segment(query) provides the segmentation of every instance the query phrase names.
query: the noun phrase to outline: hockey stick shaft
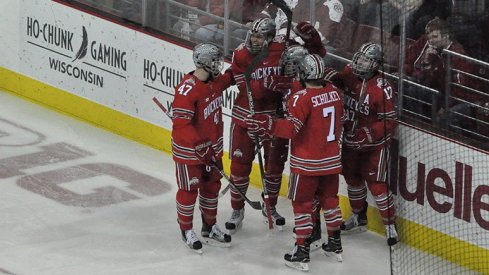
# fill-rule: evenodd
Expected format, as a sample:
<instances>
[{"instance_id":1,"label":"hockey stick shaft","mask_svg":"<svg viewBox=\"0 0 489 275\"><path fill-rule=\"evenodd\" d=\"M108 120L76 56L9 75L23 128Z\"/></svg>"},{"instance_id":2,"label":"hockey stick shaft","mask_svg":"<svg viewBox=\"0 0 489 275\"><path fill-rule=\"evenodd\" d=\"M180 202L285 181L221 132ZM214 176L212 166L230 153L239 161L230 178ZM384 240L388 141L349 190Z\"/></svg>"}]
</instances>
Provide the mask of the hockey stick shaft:
<instances>
[{"instance_id":1,"label":"hockey stick shaft","mask_svg":"<svg viewBox=\"0 0 489 275\"><path fill-rule=\"evenodd\" d=\"M229 186L233 187L236 192L254 209L259 210L263 209L262 208L261 203L258 201L252 201L241 191L238 188L224 172L225 171L221 170L217 164L218 163L212 162L212 165L221 175L228 183L228 187Z\"/></svg>"},{"instance_id":2,"label":"hockey stick shaft","mask_svg":"<svg viewBox=\"0 0 489 275\"><path fill-rule=\"evenodd\" d=\"M290 33L292 24L292 19L293 13L289 6L286 4L284 0L272 0L271 2L278 8L282 10L282 12L286 15L287 19L286 39L286 43L288 46L288 41L290 37Z\"/></svg>"},{"instance_id":3,"label":"hockey stick shaft","mask_svg":"<svg viewBox=\"0 0 489 275\"><path fill-rule=\"evenodd\" d=\"M173 117L170 113L159 100L155 97L152 98L154 99L152 99L161 110L171 119L173 119Z\"/></svg>"},{"instance_id":4,"label":"hockey stick shaft","mask_svg":"<svg viewBox=\"0 0 489 275\"><path fill-rule=\"evenodd\" d=\"M245 78L246 88L248 99L250 115L255 115L254 104L252 95L251 84L251 74L253 70L257 65L261 61L268 56L268 48L266 47L261 50L261 52L254 57L250 65L246 69L244 74ZM269 197L266 183L265 178L265 174L262 154L260 149L257 153L258 158L260 173L263 189L263 198L269 226L269 230L273 229L273 221L271 215L271 210L269 202ZM260 142L259 137L257 133L255 133L254 136L256 146L259 146Z\"/></svg>"}]
</instances>

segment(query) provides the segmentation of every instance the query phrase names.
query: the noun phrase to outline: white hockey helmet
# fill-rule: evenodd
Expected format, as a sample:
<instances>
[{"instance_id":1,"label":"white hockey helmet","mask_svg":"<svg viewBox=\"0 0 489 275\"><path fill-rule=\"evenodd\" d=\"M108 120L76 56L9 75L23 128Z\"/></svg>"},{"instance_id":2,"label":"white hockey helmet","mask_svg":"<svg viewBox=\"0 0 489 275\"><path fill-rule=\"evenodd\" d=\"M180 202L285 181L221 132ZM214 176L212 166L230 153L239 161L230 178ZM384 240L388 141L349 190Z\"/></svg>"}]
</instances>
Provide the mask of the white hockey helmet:
<instances>
[{"instance_id":1,"label":"white hockey helmet","mask_svg":"<svg viewBox=\"0 0 489 275\"><path fill-rule=\"evenodd\" d=\"M223 53L221 49L215 45L207 43L200 43L194 47L193 56L193 60L196 67L202 68L209 73L215 78L221 71L223 69L224 61Z\"/></svg>"},{"instance_id":2,"label":"white hockey helmet","mask_svg":"<svg viewBox=\"0 0 489 275\"><path fill-rule=\"evenodd\" d=\"M299 64L300 62L308 53L307 49L300 45L292 45L287 48L282 54L280 61L280 66L285 69L284 70L284 75L287 76L295 76L299 74Z\"/></svg>"},{"instance_id":3,"label":"white hockey helmet","mask_svg":"<svg viewBox=\"0 0 489 275\"><path fill-rule=\"evenodd\" d=\"M246 40L245 41L245 45L249 51L253 54L257 54L272 41L276 34L276 25L273 19L269 18L259 18L254 21L251 25L250 29L247 34ZM263 38L263 43L256 44L251 41L251 36L259 36Z\"/></svg>"},{"instance_id":4,"label":"white hockey helmet","mask_svg":"<svg viewBox=\"0 0 489 275\"><path fill-rule=\"evenodd\" d=\"M300 71L299 76L302 81L324 79L325 75L325 66L324 61L322 57L316 54L309 54L302 58L299 64L299 69Z\"/></svg>"},{"instance_id":5,"label":"white hockey helmet","mask_svg":"<svg viewBox=\"0 0 489 275\"><path fill-rule=\"evenodd\" d=\"M381 46L375 43L368 42L362 45L358 51L354 55L352 61L352 66L353 74L363 79L367 79L373 76L375 72L379 69L382 61L382 50Z\"/></svg>"}]
</instances>

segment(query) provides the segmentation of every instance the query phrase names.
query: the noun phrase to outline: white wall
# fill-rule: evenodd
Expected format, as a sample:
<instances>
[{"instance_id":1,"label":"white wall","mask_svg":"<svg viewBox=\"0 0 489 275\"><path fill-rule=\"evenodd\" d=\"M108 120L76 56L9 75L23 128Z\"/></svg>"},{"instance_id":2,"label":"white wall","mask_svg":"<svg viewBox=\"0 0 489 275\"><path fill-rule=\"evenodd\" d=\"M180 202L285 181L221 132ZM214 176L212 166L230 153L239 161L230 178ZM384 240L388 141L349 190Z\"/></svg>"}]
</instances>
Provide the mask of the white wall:
<instances>
[{"instance_id":1,"label":"white wall","mask_svg":"<svg viewBox=\"0 0 489 275\"><path fill-rule=\"evenodd\" d=\"M19 0L1 0L0 3L0 66L9 68L10 70L18 71L19 57L19 31L20 27L19 24L20 8L23 1Z\"/></svg>"}]
</instances>

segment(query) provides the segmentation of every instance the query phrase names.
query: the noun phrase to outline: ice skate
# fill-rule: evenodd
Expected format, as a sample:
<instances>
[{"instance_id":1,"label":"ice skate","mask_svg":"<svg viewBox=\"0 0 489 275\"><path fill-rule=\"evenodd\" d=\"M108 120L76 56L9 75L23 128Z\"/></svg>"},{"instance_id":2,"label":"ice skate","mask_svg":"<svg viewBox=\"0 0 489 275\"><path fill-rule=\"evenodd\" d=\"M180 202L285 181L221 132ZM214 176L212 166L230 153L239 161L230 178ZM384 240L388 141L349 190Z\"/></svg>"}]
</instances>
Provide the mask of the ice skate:
<instances>
[{"instance_id":1,"label":"ice skate","mask_svg":"<svg viewBox=\"0 0 489 275\"><path fill-rule=\"evenodd\" d=\"M241 228L243 219L244 219L244 208L237 210L233 210L231 218L225 223L225 226L227 230L229 230L230 235L231 234L235 234L234 233Z\"/></svg>"},{"instance_id":2,"label":"ice skate","mask_svg":"<svg viewBox=\"0 0 489 275\"><path fill-rule=\"evenodd\" d=\"M342 251L343 253L342 247L340 233L338 230L334 235L333 237L328 237L328 243L324 243L322 244L322 248L324 252L325 255L329 257L334 257L338 262L342 262L343 261L342 256Z\"/></svg>"},{"instance_id":3,"label":"ice skate","mask_svg":"<svg viewBox=\"0 0 489 275\"><path fill-rule=\"evenodd\" d=\"M309 246L307 244L303 245L298 245L296 244L293 249L293 250L290 254L288 253L284 255L284 258L286 266L303 271L309 271L308 261L309 263L310 261L309 250L310 250Z\"/></svg>"},{"instance_id":4,"label":"ice skate","mask_svg":"<svg viewBox=\"0 0 489 275\"><path fill-rule=\"evenodd\" d=\"M270 207L271 217L272 215L272 220L274 224L274 226L276 226L279 231L282 231L285 224L285 218L280 215L277 211L275 207ZM264 223L268 225L268 219L265 206L262 202L262 211L263 219Z\"/></svg>"},{"instance_id":5,"label":"ice skate","mask_svg":"<svg viewBox=\"0 0 489 275\"><path fill-rule=\"evenodd\" d=\"M202 230L201 234L203 238L204 243L208 245L225 248L227 248L231 246L231 236L221 231L217 224L215 224L211 226L204 223L203 224Z\"/></svg>"},{"instance_id":6,"label":"ice skate","mask_svg":"<svg viewBox=\"0 0 489 275\"><path fill-rule=\"evenodd\" d=\"M393 249L397 248L398 244L398 235L395 224L391 224L389 225L385 225L386 231L387 244Z\"/></svg>"},{"instance_id":7,"label":"ice skate","mask_svg":"<svg viewBox=\"0 0 489 275\"><path fill-rule=\"evenodd\" d=\"M367 205L360 213L356 214L357 213L352 213L352 214L347 220L342 223L340 228L342 233L348 234L350 233L354 233L363 232L367 231Z\"/></svg>"},{"instance_id":8,"label":"ice skate","mask_svg":"<svg viewBox=\"0 0 489 275\"><path fill-rule=\"evenodd\" d=\"M181 231L182 235L182 239L189 248L193 251L199 254L202 254L202 244L193 230L187 230L185 231L183 230Z\"/></svg>"}]
</instances>

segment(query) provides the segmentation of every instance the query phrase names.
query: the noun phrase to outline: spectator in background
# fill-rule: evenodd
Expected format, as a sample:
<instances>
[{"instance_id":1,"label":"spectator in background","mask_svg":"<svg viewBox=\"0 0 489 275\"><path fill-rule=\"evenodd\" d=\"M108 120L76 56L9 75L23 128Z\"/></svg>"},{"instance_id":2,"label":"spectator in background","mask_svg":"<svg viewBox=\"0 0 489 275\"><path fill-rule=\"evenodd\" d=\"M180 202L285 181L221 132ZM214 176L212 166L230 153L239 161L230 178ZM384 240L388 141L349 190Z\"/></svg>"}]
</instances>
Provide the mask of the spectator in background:
<instances>
[{"instance_id":1,"label":"spectator in background","mask_svg":"<svg viewBox=\"0 0 489 275\"><path fill-rule=\"evenodd\" d=\"M438 114L437 119L441 120L450 119L452 125L461 126L460 115L456 115L448 117L451 113L456 112L469 116L470 107L466 104L455 98L466 100L470 102L477 102L476 95L467 90L451 84L450 96L448 106L443 106L444 99L446 94L446 88L448 85L445 80L447 69L455 69L465 72L473 73L473 67L466 61L457 57L451 57L451 67L447 68L446 61L447 57L443 50L446 49L461 54L466 55L462 46L451 38L446 21L437 17L426 24L426 33L408 48L404 65L404 70L407 76L414 78L415 81L423 85L437 90L440 92L435 101L432 100L432 96L430 92L418 88L410 87L405 91L407 95L423 101L432 104ZM469 87L472 87L471 81L463 74L456 71L451 71L451 82L457 84ZM429 117L431 113L428 108L422 108L420 102L410 101L406 107L411 110ZM449 112L445 112L445 107L449 107Z\"/></svg>"},{"instance_id":2,"label":"spectator in background","mask_svg":"<svg viewBox=\"0 0 489 275\"><path fill-rule=\"evenodd\" d=\"M209 16L203 15L199 15L198 17L201 27L195 31L195 38L201 41L206 41L215 43L219 44L223 44L224 34L224 21L221 19L216 19ZM225 9L223 0L210 0L208 7L208 12L219 17L224 18L224 11ZM240 11L237 0L228 0L230 15L229 19L235 21L240 21L241 19L240 15Z\"/></svg>"},{"instance_id":3,"label":"spectator in background","mask_svg":"<svg viewBox=\"0 0 489 275\"><path fill-rule=\"evenodd\" d=\"M452 0L424 0L422 4L407 18L406 27L406 37L412 39L417 40L423 35L425 31L425 27L429 21L437 17L441 19L446 20L451 14L453 4Z\"/></svg>"},{"instance_id":4,"label":"spectator in background","mask_svg":"<svg viewBox=\"0 0 489 275\"><path fill-rule=\"evenodd\" d=\"M261 17L267 17L267 14L262 12L269 1L259 0L229 0L229 18L230 20L244 25L251 22L255 19ZM217 20L209 16L201 15L198 18L201 27L195 30L195 38L201 41L206 41L219 44L223 44L224 34L224 20ZM230 39L230 48L235 48L244 41L248 29L238 26L235 24L230 24L230 31L229 35ZM223 0L210 0L208 6L208 12L219 17L224 18L225 9Z\"/></svg>"}]
</instances>

